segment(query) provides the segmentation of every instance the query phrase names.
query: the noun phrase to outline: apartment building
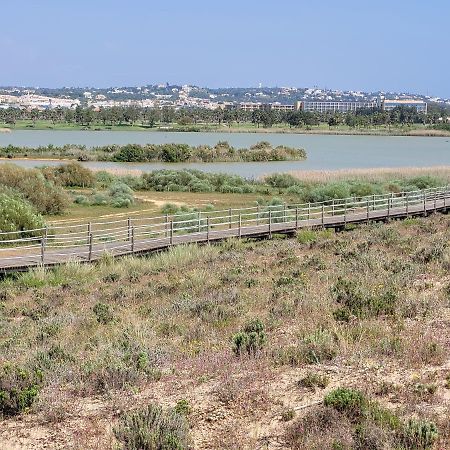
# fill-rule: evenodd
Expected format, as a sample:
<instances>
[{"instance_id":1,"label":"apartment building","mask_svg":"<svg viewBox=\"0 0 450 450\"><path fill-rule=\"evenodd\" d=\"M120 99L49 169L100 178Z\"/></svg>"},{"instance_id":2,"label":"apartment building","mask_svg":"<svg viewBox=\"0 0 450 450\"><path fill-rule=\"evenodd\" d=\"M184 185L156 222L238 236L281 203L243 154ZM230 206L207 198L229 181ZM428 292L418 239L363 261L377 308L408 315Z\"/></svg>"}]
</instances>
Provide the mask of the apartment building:
<instances>
[{"instance_id":1,"label":"apartment building","mask_svg":"<svg viewBox=\"0 0 450 450\"><path fill-rule=\"evenodd\" d=\"M334 112L332 113L340 112L344 113L349 112L353 112L358 109L367 108L379 108L379 101L297 101L296 104L296 110L301 110L307 112L318 112L322 113L327 112Z\"/></svg>"},{"instance_id":2,"label":"apartment building","mask_svg":"<svg viewBox=\"0 0 450 450\"><path fill-rule=\"evenodd\" d=\"M405 107L414 108L418 111L416 112L427 114L427 108L428 106L426 102L421 100L405 99L396 99L392 100L388 99L381 99L381 108L385 111L390 111L397 107L401 106Z\"/></svg>"}]
</instances>

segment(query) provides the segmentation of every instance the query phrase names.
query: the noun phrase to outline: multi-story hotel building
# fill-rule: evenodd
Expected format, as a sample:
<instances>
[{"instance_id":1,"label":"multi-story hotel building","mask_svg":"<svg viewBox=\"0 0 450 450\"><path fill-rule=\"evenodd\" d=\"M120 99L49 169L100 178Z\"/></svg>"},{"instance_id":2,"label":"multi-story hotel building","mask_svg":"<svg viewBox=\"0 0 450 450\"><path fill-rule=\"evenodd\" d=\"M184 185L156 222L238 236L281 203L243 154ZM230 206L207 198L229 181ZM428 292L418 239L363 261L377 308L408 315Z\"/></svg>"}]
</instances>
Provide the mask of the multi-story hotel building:
<instances>
[{"instance_id":1,"label":"multi-story hotel building","mask_svg":"<svg viewBox=\"0 0 450 450\"><path fill-rule=\"evenodd\" d=\"M421 100L405 99L390 100L388 99L381 99L381 106L384 111L390 111L395 108L401 106L405 107L414 108L419 112L427 114L427 106L428 106L426 102Z\"/></svg>"},{"instance_id":2,"label":"multi-story hotel building","mask_svg":"<svg viewBox=\"0 0 450 450\"><path fill-rule=\"evenodd\" d=\"M300 101L296 103L296 110L302 110L308 112L335 112L333 113L340 112L345 113L355 111L358 109L367 108L379 108L379 101Z\"/></svg>"}]
</instances>

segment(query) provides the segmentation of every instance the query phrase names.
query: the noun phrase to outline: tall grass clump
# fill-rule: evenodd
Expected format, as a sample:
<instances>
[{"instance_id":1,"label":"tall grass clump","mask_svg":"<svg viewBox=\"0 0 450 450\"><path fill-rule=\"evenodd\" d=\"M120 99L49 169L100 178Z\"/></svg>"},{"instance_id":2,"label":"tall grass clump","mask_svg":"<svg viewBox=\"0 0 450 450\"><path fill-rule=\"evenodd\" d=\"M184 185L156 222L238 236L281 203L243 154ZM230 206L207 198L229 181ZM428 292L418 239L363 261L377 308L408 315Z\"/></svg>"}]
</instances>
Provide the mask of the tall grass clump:
<instances>
[{"instance_id":1,"label":"tall grass clump","mask_svg":"<svg viewBox=\"0 0 450 450\"><path fill-rule=\"evenodd\" d=\"M144 408L124 414L120 419L119 423L114 429L115 436L124 450L184 450L190 448L189 427L185 416L176 412L174 409L164 409L160 406L151 404Z\"/></svg>"}]
</instances>

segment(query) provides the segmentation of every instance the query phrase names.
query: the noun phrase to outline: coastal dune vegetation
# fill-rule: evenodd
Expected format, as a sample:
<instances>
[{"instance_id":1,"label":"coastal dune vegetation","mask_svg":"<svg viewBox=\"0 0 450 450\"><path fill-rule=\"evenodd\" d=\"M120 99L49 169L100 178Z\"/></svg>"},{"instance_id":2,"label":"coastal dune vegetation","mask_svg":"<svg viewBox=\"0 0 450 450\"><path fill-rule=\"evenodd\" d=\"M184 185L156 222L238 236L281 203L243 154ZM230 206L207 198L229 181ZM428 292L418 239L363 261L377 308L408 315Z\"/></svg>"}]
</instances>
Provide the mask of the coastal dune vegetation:
<instances>
[{"instance_id":1,"label":"coastal dune vegetation","mask_svg":"<svg viewBox=\"0 0 450 450\"><path fill-rule=\"evenodd\" d=\"M20 437L22 449L34 448L37 435L40 442L52 443L56 432L61 448L74 445L80 448L241 449L277 446L281 449L311 449L315 448L436 450L450 446L450 429L448 425L450 377L448 362L450 335L449 216L440 214L384 224L369 224L339 232L306 229L290 240L278 235L269 241L231 240L215 245L175 247L166 252L145 257L105 258L93 265L72 263L53 269L38 268L26 273L6 276L0 281L0 410L4 425L0 431L0 446L7 449Z\"/></svg>"}]
</instances>

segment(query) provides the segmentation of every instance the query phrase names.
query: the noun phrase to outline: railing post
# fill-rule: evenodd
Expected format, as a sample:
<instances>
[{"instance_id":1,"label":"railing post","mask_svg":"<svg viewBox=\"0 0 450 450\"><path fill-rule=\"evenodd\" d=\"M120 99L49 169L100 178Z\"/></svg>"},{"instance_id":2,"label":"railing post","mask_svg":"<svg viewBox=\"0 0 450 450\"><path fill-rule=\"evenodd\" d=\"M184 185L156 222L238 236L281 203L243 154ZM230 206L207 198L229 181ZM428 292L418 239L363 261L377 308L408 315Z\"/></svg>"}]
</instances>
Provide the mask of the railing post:
<instances>
[{"instance_id":1,"label":"railing post","mask_svg":"<svg viewBox=\"0 0 450 450\"><path fill-rule=\"evenodd\" d=\"M229 229L233 228L232 227L232 210L233 209L229 208Z\"/></svg>"},{"instance_id":2,"label":"railing post","mask_svg":"<svg viewBox=\"0 0 450 450\"><path fill-rule=\"evenodd\" d=\"M308 210L307 217L308 223L310 220L310 208L311 206L309 201L308 206ZM309 223L308 224L309 226Z\"/></svg>"},{"instance_id":3,"label":"railing post","mask_svg":"<svg viewBox=\"0 0 450 450\"><path fill-rule=\"evenodd\" d=\"M425 218L426 214L426 194L427 193L423 192L423 215Z\"/></svg>"},{"instance_id":4,"label":"railing post","mask_svg":"<svg viewBox=\"0 0 450 450\"><path fill-rule=\"evenodd\" d=\"M242 225L242 221L241 212L239 214L239 238L241 238L242 233L241 229Z\"/></svg>"},{"instance_id":5,"label":"railing post","mask_svg":"<svg viewBox=\"0 0 450 450\"><path fill-rule=\"evenodd\" d=\"M434 212L436 213L437 208L436 205L437 201L436 188L434 191Z\"/></svg>"},{"instance_id":6,"label":"railing post","mask_svg":"<svg viewBox=\"0 0 450 450\"><path fill-rule=\"evenodd\" d=\"M44 265L45 259L45 240L44 236L41 240L41 264Z\"/></svg>"},{"instance_id":7,"label":"railing post","mask_svg":"<svg viewBox=\"0 0 450 450\"><path fill-rule=\"evenodd\" d=\"M406 215L408 218L409 214L409 195L407 192L406 197Z\"/></svg>"},{"instance_id":8,"label":"railing post","mask_svg":"<svg viewBox=\"0 0 450 450\"><path fill-rule=\"evenodd\" d=\"M269 238L273 237L272 236L272 212L270 208L269 210Z\"/></svg>"},{"instance_id":9,"label":"railing post","mask_svg":"<svg viewBox=\"0 0 450 450\"><path fill-rule=\"evenodd\" d=\"M375 194L373 194L372 197L372 210L375 210Z\"/></svg>"},{"instance_id":10,"label":"railing post","mask_svg":"<svg viewBox=\"0 0 450 450\"><path fill-rule=\"evenodd\" d=\"M170 243L171 247L173 245L173 241L174 227L173 218L170 222Z\"/></svg>"},{"instance_id":11,"label":"railing post","mask_svg":"<svg viewBox=\"0 0 450 450\"><path fill-rule=\"evenodd\" d=\"M322 217L321 215L322 228L324 228L324 212L325 206L326 205L322 204Z\"/></svg>"},{"instance_id":12,"label":"railing post","mask_svg":"<svg viewBox=\"0 0 450 450\"><path fill-rule=\"evenodd\" d=\"M128 218L127 220L128 236L128 241L132 240L131 239L131 218Z\"/></svg>"},{"instance_id":13,"label":"railing post","mask_svg":"<svg viewBox=\"0 0 450 450\"><path fill-rule=\"evenodd\" d=\"M134 254L135 248L135 234L134 232L135 230L133 225L131 228L131 250L132 254Z\"/></svg>"},{"instance_id":14,"label":"railing post","mask_svg":"<svg viewBox=\"0 0 450 450\"><path fill-rule=\"evenodd\" d=\"M296 206L295 211L295 219L296 224L295 226L297 231L298 227L299 218L298 213L298 206Z\"/></svg>"},{"instance_id":15,"label":"railing post","mask_svg":"<svg viewBox=\"0 0 450 450\"><path fill-rule=\"evenodd\" d=\"M206 220L207 224L207 243L211 242L210 241L210 217L208 216Z\"/></svg>"},{"instance_id":16,"label":"railing post","mask_svg":"<svg viewBox=\"0 0 450 450\"><path fill-rule=\"evenodd\" d=\"M89 244L89 237L92 232L92 226L91 222L88 223L87 236L87 244Z\"/></svg>"},{"instance_id":17,"label":"railing post","mask_svg":"<svg viewBox=\"0 0 450 450\"><path fill-rule=\"evenodd\" d=\"M369 224L370 214L369 199L366 200L367 220L367 224Z\"/></svg>"},{"instance_id":18,"label":"railing post","mask_svg":"<svg viewBox=\"0 0 450 450\"><path fill-rule=\"evenodd\" d=\"M336 215L335 214L335 201L336 200L332 199L332 216Z\"/></svg>"},{"instance_id":19,"label":"railing post","mask_svg":"<svg viewBox=\"0 0 450 450\"><path fill-rule=\"evenodd\" d=\"M346 226L347 218L346 219L347 213L347 198L345 198L344 205L344 226Z\"/></svg>"},{"instance_id":20,"label":"railing post","mask_svg":"<svg viewBox=\"0 0 450 450\"><path fill-rule=\"evenodd\" d=\"M93 242L93 236L91 232L89 235L89 253L88 260L91 261L92 259Z\"/></svg>"},{"instance_id":21,"label":"railing post","mask_svg":"<svg viewBox=\"0 0 450 450\"><path fill-rule=\"evenodd\" d=\"M387 201L387 216L389 222L390 214L390 196L388 196Z\"/></svg>"},{"instance_id":22,"label":"railing post","mask_svg":"<svg viewBox=\"0 0 450 450\"><path fill-rule=\"evenodd\" d=\"M283 203L283 222L286 222L286 203Z\"/></svg>"},{"instance_id":23,"label":"railing post","mask_svg":"<svg viewBox=\"0 0 450 450\"><path fill-rule=\"evenodd\" d=\"M165 214L165 236L167 239L168 235L168 216L169 218L168 214Z\"/></svg>"}]
</instances>

